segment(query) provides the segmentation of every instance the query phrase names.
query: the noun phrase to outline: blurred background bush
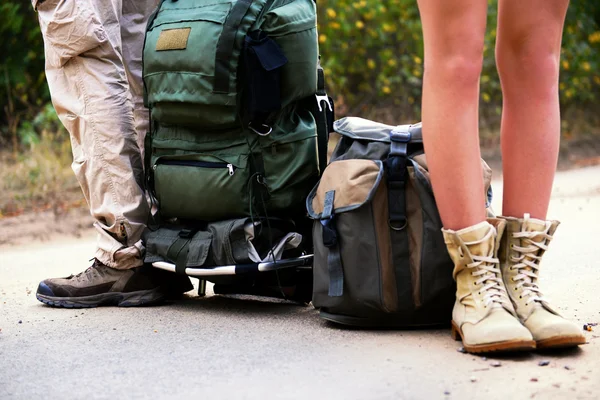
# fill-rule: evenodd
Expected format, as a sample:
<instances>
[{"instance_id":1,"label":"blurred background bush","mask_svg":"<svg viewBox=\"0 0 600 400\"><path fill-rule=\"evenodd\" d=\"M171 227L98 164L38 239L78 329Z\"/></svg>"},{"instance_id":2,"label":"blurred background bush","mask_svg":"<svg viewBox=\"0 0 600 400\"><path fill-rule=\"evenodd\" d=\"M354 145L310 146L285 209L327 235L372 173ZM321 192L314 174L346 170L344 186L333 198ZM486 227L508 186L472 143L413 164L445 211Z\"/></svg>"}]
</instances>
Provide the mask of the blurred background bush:
<instances>
[{"instance_id":1,"label":"blurred background bush","mask_svg":"<svg viewBox=\"0 0 600 400\"><path fill-rule=\"evenodd\" d=\"M318 0L320 34L319 39L323 63L327 76L328 92L337 100L338 116L357 115L390 123L402 123L419 120L423 66L422 34L416 0ZM61 184L51 180L57 175L66 177L66 173L50 172L44 160L53 160L67 169L70 157L67 134L61 126L51 105L44 74L43 44L36 17L28 0L4 0L0 5L0 160L0 192L16 190L14 180L20 177L29 181L17 186L24 190L20 198L43 198L46 194L38 188L53 187L60 193ZM600 0L573 0L569 9L563 41L560 90L563 116L563 138L568 139L583 136L600 137ZM493 55L496 32L497 0L490 0L484 69L481 80L481 110L482 144L489 146L497 144L501 101L501 93ZM0 195L0 212L8 208ZM10 206L19 209L12 195Z\"/></svg>"},{"instance_id":2,"label":"blurred background bush","mask_svg":"<svg viewBox=\"0 0 600 400\"><path fill-rule=\"evenodd\" d=\"M320 46L329 85L329 91L337 98L342 114L367 115L394 123L419 120L423 66L423 42L416 0L390 0L386 1L370 0L319 0ZM570 5L563 40L560 89L563 114L565 118L563 129L566 135L597 129L600 94L600 2L596 0L573 0ZM502 97L494 59L494 46L496 35L497 0L490 0L489 5L488 27L485 42L485 59L481 81L481 123L483 136L497 138Z\"/></svg>"}]
</instances>

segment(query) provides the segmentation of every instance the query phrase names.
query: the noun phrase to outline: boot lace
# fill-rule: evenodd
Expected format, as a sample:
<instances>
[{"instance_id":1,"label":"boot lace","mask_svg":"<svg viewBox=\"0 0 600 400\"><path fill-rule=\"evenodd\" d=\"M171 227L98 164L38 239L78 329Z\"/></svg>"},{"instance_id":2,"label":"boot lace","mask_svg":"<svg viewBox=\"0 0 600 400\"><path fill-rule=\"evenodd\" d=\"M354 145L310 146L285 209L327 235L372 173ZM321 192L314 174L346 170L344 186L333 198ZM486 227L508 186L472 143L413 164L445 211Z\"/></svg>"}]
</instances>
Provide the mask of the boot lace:
<instances>
[{"instance_id":1,"label":"boot lace","mask_svg":"<svg viewBox=\"0 0 600 400\"><path fill-rule=\"evenodd\" d=\"M501 272L498 258L493 257L493 248L490 248L490 253L486 256L471 255L473 262L466 265L466 267L475 270L470 273L476 277L480 277L475 282L475 286L484 285L479 291L479 294L483 293L484 306L501 307L503 303L509 304L508 298L501 276ZM489 240L490 235L494 237L495 229L491 229L483 239L472 242L465 242L466 246L476 245ZM459 246L459 254L463 257L463 251Z\"/></svg>"},{"instance_id":2,"label":"boot lace","mask_svg":"<svg viewBox=\"0 0 600 400\"><path fill-rule=\"evenodd\" d=\"M515 288L521 291L520 297L527 298L525 305L527 305L535 301L540 301L545 300L537 285L539 266L541 259L540 251L547 251L548 244L553 237L547 233L552 223L547 222L544 231L523 231L513 233L513 238L520 239L522 246L517 245L513 245L512 249L519 255L510 257L511 262L516 263L510 268L517 271L517 275L513 277L514 282L518 282Z\"/></svg>"},{"instance_id":3,"label":"boot lace","mask_svg":"<svg viewBox=\"0 0 600 400\"><path fill-rule=\"evenodd\" d=\"M93 280L96 275L98 275L103 276L97 268L99 264L100 264L98 260L94 259L93 260L93 264L85 270L73 276L73 274L70 278L75 280L79 280L83 278L84 277L89 281Z\"/></svg>"}]
</instances>

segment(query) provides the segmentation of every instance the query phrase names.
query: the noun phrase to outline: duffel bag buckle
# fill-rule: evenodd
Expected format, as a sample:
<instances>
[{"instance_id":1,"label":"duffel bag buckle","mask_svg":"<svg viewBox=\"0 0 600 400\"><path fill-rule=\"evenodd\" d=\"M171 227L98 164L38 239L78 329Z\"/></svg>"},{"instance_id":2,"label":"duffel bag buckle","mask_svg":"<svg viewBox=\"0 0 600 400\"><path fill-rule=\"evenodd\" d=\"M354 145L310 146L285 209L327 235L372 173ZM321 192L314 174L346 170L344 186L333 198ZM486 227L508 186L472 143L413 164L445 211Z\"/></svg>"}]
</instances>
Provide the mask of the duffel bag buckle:
<instances>
[{"instance_id":1,"label":"duffel bag buckle","mask_svg":"<svg viewBox=\"0 0 600 400\"><path fill-rule=\"evenodd\" d=\"M335 228L334 220L333 216L325 220L320 221L323 228L322 233L323 245L327 248L332 248L336 247L338 243L338 239L337 232Z\"/></svg>"}]
</instances>

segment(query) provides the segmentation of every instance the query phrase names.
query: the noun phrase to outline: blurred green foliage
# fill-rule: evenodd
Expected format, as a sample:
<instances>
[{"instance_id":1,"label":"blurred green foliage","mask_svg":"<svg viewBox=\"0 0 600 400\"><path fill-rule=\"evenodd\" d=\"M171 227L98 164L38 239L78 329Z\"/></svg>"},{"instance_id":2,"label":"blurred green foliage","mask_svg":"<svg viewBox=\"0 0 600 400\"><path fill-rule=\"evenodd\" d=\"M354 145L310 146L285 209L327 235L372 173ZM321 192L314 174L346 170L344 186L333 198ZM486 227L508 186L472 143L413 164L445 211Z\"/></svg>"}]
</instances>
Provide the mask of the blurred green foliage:
<instances>
[{"instance_id":1,"label":"blurred green foliage","mask_svg":"<svg viewBox=\"0 0 600 400\"><path fill-rule=\"evenodd\" d=\"M0 144L1 148L10 147L16 154L21 144L29 144L36 138L31 136L32 131L27 129L27 125L31 126L35 118L42 112L42 116L49 111L44 108L50 100L44 73L44 55L42 39L36 15L31 6L31 2L20 0L5 0L0 5L0 53L2 57L0 63ZM26 136L19 137L20 133ZM42 133L38 130L37 135Z\"/></svg>"},{"instance_id":2,"label":"blurred green foliage","mask_svg":"<svg viewBox=\"0 0 600 400\"><path fill-rule=\"evenodd\" d=\"M376 115L380 118L397 121L400 115L403 119L415 120L419 118L423 65L423 48L421 27L416 0L320 0L319 5L319 38L323 64L328 80L329 90L337 99L342 113L365 115ZM563 111L571 109L597 110L600 99L600 3L596 0L573 0L570 6L564 33L562 55L560 92ZM496 37L497 0L491 0L489 4L488 25L485 41L485 58L481 82L482 123L496 130L501 110L501 92L494 59L494 45Z\"/></svg>"},{"instance_id":3,"label":"blurred green foliage","mask_svg":"<svg viewBox=\"0 0 600 400\"><path fill-rule=\"evenodd\" d=\"M351 114L386 120L390 122L418 120L419 115L423 65L422 37L418 11L415 0L318 0L319 16L320 42L323 65L327 74L329 92L336 98L340 115ZM44 131L56 129L59 138L67 139L49 103L49 96L44 74L43 44L36 16L28 0L5 0L0 3L0 129L0 148L12 150L15 154L36 143ZM600 100L600 2L596 0L573 0L570 5L563 41L560 88L565 130L573 129L577 121L589 121L600 118L597 111ZM497 0L490 0L481 95L482 125L493 130L497 129L500 114L501 94L493 56L495 33Z\"/></svg>"}]
</instances>

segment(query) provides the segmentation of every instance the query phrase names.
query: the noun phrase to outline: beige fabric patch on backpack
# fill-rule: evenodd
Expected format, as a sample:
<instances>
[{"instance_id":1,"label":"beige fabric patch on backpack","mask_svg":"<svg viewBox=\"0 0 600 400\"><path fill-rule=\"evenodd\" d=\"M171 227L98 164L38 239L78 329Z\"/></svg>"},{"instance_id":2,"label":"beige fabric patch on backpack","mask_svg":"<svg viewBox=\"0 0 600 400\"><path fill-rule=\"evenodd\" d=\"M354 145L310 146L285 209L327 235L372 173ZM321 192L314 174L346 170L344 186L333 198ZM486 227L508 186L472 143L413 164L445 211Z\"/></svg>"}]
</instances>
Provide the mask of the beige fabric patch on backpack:
<instances>
[{"instance_id":1,"label":"beige fabric patch on backpack","mask_svg":"<svg viewBox=\"0 0 600 400\"><path fill-rule=\"evenodd\" d=\"M182 50L187 48L187 42L192 28L188 27L186 28L166 29L161 32L157 41L155 51L177 50Z\"/></svg>"}]
</instances>

